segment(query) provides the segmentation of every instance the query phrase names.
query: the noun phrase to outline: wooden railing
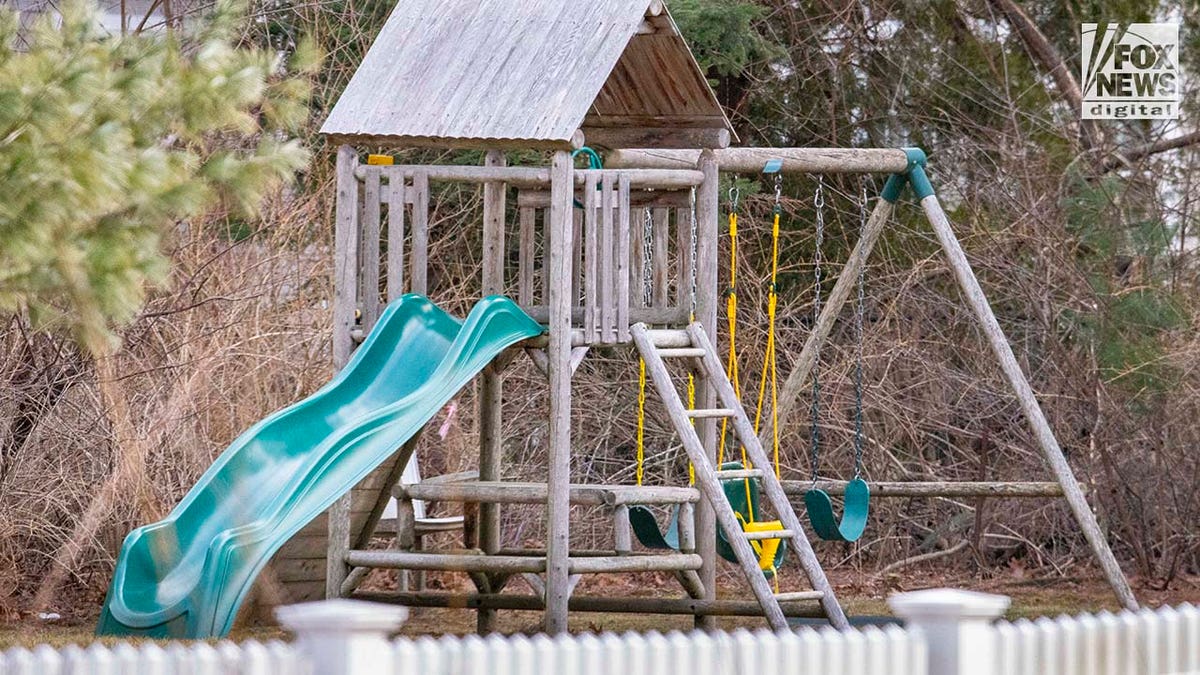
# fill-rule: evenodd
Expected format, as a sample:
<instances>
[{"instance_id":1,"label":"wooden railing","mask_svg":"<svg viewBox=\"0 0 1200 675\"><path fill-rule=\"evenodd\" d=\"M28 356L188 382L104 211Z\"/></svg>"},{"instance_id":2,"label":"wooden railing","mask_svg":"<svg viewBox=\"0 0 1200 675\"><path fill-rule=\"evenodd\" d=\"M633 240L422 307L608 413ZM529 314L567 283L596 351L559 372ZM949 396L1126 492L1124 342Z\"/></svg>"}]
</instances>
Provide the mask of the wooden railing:
<instances>
[{"instance_id":1,"label":"wooden railing","mask_svg":"<svg viewBox=\"0 0 1200 675\"><path fill-rule=\"evenodd\" d=\"M629 342L629 325L638 322L668 326L686 324L693 308L695 231L693 187L703 179L697 170L581 170L576 172L574 245L572 253L572 324L583 332L586 343L615 344ZM359 182L356 292L362 336L373 327L385 303L406 292L430 294L429 280L430 188L432 182L502 183L516 190L516 222L507 227L506 248L516 247L515 263L506 268L506 285L522 307L536 319L546 323L549 278L545 227L550 211L549 171L543 168L403 165L382 166L360 165L353 172Z\"/></svg>"}]
</instances>

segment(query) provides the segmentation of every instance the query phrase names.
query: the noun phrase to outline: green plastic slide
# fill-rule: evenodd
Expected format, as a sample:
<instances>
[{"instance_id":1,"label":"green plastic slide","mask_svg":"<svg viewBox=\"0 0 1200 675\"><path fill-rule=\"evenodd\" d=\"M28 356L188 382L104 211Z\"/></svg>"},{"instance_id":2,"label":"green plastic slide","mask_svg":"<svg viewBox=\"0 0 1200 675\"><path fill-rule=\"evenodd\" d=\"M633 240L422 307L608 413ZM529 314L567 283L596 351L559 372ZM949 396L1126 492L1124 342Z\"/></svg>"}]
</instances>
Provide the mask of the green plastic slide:
<instances>
[{"instance_id":1,"label":"green plastic slide","mask_svg":"<svg viewBox=\"0 0 1200 675\"><path fill-rule=\"evenodd\" d=\"M421 295L407 295L390 304L348 365L330 383L306 399L269 416L243 433L227 448L165 520L133 531L124 541L97 629L97 634L177 638L206 638L226 635L258 572L284 543L394 453L483 368L508 346L541 333L543 328L505 297L493 296L478 303L464 322L451 317Z\"/></svg>"}]
</instances>

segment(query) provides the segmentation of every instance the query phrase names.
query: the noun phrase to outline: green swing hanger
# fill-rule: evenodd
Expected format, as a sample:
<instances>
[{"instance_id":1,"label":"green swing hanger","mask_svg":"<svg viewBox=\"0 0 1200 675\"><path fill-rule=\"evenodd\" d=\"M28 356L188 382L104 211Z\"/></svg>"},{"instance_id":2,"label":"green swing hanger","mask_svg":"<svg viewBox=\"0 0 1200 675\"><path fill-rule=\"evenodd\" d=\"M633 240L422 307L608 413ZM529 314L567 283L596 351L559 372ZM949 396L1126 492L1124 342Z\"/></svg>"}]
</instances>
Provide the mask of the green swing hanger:
<instances>
[{"instance_id":1,"label":"green swing hanger","mask_svg":"<svg viewBox=\"0 0 1200 675\"><path fill-rule=\"evenodd\" d=\"M587 146L583 146L571 152L571 159L575 160L579 155L583 155L587 161L587 168L591 170L599 170L603 169L603 163L599 154L592 148ZM573 197L573 206L577 209L583 209L585 205L578 199ZM597 190L602 189L600 185L597 185Z\"/></svg>"},{"instance_id":2,"label":"green swing hanger","mask_svg":"<svg viewBox=\"0 0 1200 675\"><path fill-rule=\"evenodd\" d=\"M863 361L864 265L860 265L857 283L857 296L855 316L856 359L855 368L855 433L854 437L855 467L854 478L845 486L842 517L838 519L834 512L834 505L828 493L816 487L819 474L821 436L819 422L821 388L819 375L820 347L817 348L813 370L810 449L813 486L805 493L804 500L810 524L817 536L823 540L851 542L858 540L864 532L869 518L870 488L862 477L864 441L863 426ZM814 200L816 214L814 276L814 325L821 312L822 248L824 235L825 203L823 179L819 178ZM866 213L866 185L861 189L860 220L860 235L865 231Z\"/></svg>"}]
</instances>

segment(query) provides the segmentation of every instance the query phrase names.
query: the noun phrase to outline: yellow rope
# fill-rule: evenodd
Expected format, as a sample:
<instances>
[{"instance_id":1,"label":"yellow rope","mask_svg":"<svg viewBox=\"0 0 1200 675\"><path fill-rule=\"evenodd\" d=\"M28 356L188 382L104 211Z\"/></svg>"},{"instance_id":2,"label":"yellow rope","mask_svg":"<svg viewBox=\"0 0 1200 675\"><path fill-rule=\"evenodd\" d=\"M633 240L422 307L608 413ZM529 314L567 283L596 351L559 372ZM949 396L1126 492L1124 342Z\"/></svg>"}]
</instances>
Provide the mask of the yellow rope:
<instances>
[{"instance_id":1,"label":"yellow rope","mask_svg":"<svg viewBox=\"0 0 1200 675\"><path fill-rule=\"evenodd\" d=\"M729 336L729 348L726 369L726 373L732 384L736 395L740 398L740 379L738 371L738 360L736 344L737 324L737 296L736 292L738 216L736 212L731 210L729 217L730 258L730 282L728 294L726 311ZM724 455L729 421L726 417L721 424L718 452L718 467L724 463Z\"/></svg>"},{"instance_id":2,"label":"yellow rope","mask_svg":"<svg viewBox=\"0 0 1200 675\"><path fill-rule=\"evenodd\" d=\"M644 359L639 358L639 384L637 414L636 447L636 485L640 487L643 483L644 471L644 454L645 409L647 378L646 365Z\"/></svg>"},{"instance_id":3,"label":"yellow rope","mask_svg":"<svg viewBox=\"0 0 1200 675\"><path fill-rule=\"evenodd\" d=\"M780 444L778 426L778 396L776 348L775 344L777 305L777 292L776 287L778 271L781 212L777 209L773 219L772 238L772 263L769 283L768 304L768 335L759 390L754 428L756 435L759 431L764 410L767 384L769 378L771 390L772 444L775 474L778 479L781 475L780 462Z\"/></svg>"}]
</instances>

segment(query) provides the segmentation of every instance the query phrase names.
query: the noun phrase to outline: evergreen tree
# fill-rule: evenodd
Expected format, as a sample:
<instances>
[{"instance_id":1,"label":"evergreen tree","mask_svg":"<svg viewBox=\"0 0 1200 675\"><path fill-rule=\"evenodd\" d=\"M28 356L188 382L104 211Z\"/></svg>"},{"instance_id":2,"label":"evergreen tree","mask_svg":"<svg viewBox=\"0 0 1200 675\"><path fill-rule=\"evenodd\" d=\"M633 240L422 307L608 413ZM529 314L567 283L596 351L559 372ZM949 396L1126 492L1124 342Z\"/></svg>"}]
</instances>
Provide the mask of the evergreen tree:
<instances>
[{"instance_id":1,"label":"evergreen tree","mask_svg":"<svg viewBox=\"0 0 1200 675\"><path fill-rule=\"evenodd\" d=\"M235 46L234 38L240 15L230 3L221 3L197 31L110 37L98 28L94 7L73 3L62 6L60 22L49 14L37 20L18 51L18 16L0 12L0 195L0 311L27 311L37 326L70 332L92 354L106 353L113 344L111 326L130 320L142 304L148 284L163 282L167 268L161 242L172 226L219 206L252 213L262 196L306 163L307 151L282 134L307 118L308 79L288 75L275 52ZM317 65L314 50L306 45L295 53L290 70L306 74Z\"/></svg>"}]
</instances>

